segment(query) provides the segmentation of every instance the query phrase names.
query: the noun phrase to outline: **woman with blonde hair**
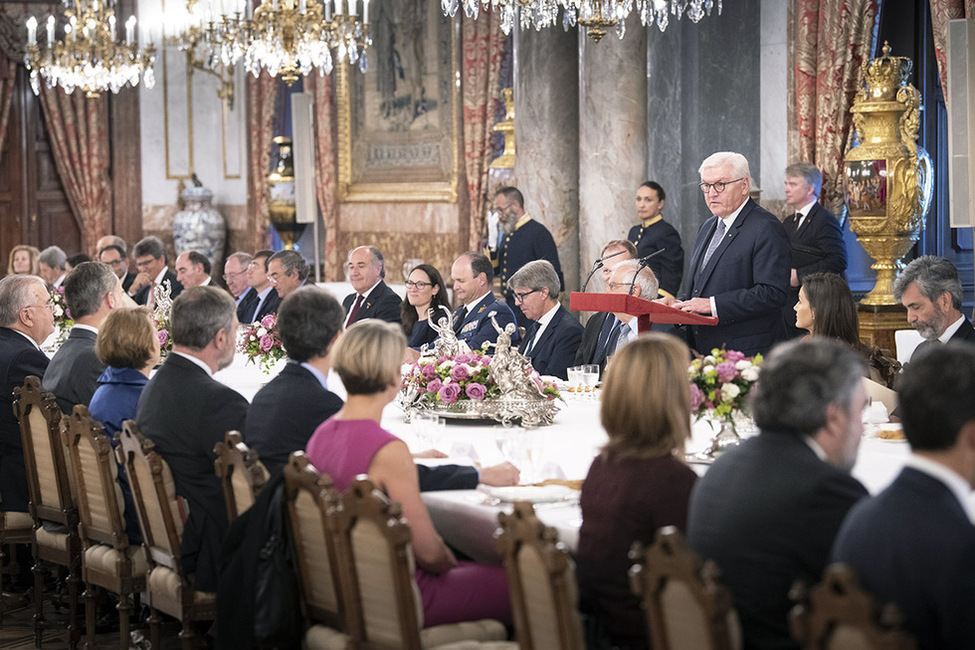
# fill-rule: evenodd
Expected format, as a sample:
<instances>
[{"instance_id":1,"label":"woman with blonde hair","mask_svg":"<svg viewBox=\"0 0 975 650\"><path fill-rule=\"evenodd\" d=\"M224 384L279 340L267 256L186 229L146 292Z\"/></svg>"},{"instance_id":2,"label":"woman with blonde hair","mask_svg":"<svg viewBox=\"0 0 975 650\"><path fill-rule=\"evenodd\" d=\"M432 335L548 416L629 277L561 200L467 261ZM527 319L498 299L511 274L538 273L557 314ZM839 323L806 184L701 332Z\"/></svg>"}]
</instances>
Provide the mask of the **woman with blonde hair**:
<instances>
[{"instance_id":1,"label":"woman with blonde hair","mask_svg":"<svg viewBox=\"0 0 975 650\"><path fill-rule=\"evenodd\" d=\"M24 244L20 244L13 247L9 252L7 274L12 275L16 274L39 275L39 256L40 252L36 247Z\"/></svg>"},{"instance_id":2,"label":"woman with blonde hair","mask_svg":"<svg viewBox=\"0 0 975 650\"><path fill-rule=\"evenodd\" d=\"M621 648L648 648L645 619L638 598L631 593L627 574L630 564L627 552L634 541L651 544L657 528L670 525L686 529L688 503L696 475L680 458L690 431L689 348L670 335L652 333L640 336L617 352L607 370L602 391L601 422L610 439L594 460L582 488L581 501L583 520L580 530L577 557L580 607L586 619L588 637L599 647L599 642Z\"/></svg>"},{"instance_id":3,"label":"woman with blonde hair","mask_svg":"<svg viewBox=\"0 0 975 650\"><path fill-rule=\"evenodd\" d=\"M401 325L371 319L354 323L334 344L332 354L333 366L349 395L343 408L317 428L306 448L307 457L318 470L329 475L337 489L344 490L358 474L366 473L375 486L401 505L412 532L412 547L417 566L416 579L422 598L424 627L489 618L511 624L511 612L504 568L458 561L437 533L420 495L416 468L406 444L380 426L383 409L397 395L402 383L400 364L407 345Z\"/></svg>"}]
</instances>

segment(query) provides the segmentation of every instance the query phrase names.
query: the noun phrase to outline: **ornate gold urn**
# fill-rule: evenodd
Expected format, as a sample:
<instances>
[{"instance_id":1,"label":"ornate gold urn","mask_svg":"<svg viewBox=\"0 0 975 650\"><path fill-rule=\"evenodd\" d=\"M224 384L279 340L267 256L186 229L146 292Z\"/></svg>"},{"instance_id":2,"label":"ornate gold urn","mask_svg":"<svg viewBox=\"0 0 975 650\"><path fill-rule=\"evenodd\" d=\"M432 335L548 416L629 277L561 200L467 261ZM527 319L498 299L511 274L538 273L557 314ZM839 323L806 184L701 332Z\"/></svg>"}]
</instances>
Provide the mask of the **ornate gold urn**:
<instances>
[{"instance_id":1,"label":"ornate gold urn","mask_svg":"<svg viewBox=\"0 0 975 650\"><path fill-rule=\"evenodd\" d=\"M271 141L278 145L278 161L274 170L268 175L267 180L269 191L269 199L268 204L270 219L284 245L286 250L292 250L296 241L300 238L307 224L297 222L292 147L292 139L284 136L277 136Z\"/></svg>"},{"instance_id":2,"label":"ornate gold urn","mask_svg":"<svg viewBox=\"0 0 975 650\"><path fill-rule=\"evenodd\" d=\"M869 306L897 305L892 290L894 280L902 267L901 260L918 239L930 204L933 181L931 161L924 149L916 145L918 130L920 94L908 81L913 65L908 57L891 57L889 45L885 41L882 57L864 63L864 86L858 91L851 109L858 144L848 152L845 158L846 201L851 219L851 228L866 251L875 262L871 268L877 272L876 285L860 303Z\"/></svg>"}]
</instances>

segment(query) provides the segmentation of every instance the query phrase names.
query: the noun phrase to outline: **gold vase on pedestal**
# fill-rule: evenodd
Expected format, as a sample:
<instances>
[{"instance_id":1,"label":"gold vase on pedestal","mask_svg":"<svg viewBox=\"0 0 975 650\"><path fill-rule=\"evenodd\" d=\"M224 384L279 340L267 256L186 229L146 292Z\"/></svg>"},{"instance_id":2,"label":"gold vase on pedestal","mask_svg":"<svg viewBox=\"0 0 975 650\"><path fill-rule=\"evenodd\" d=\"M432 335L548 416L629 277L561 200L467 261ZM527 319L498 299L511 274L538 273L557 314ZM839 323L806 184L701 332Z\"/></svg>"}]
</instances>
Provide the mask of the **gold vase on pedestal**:
<instances>
[{"instance_id":1,"label":"gold vase on pedestal","mask_svg":"<svg viewBox=\"0 0 975 650\"><path fill-rule=\"evenodd\" d=\"M297 222L292 147L292 139L284 136L277 136L271 141L278 146L278 161L275 168L266 179L269 190L268 208L271 222L282 241L286 250L294 249L295 242L300 238L307 224Z\"/></svg>"},{"instance_id":2,"label":"gold vase on pedestal","mask_svg":"<svg viewBox=\"0 0 975 650\"><path fill-rule=\"evenodd\" d=\"M852 109L854 126L859 144L850 150L845 157L846 202L849 210L852 230L865 250L875 262L871 268L877 272L876 284L860 304L866 306L892 306L898 304L893 295L893 283L902 266L901 260L918 239L930 204L933 177L930 159L924 149L916 145L918 129L920 94L908 81L913 65L909 57L889 57L890 47L885 43L882 57L870 61L864 65L865 82L856 95Z\"/></svg>"}]
</instances>

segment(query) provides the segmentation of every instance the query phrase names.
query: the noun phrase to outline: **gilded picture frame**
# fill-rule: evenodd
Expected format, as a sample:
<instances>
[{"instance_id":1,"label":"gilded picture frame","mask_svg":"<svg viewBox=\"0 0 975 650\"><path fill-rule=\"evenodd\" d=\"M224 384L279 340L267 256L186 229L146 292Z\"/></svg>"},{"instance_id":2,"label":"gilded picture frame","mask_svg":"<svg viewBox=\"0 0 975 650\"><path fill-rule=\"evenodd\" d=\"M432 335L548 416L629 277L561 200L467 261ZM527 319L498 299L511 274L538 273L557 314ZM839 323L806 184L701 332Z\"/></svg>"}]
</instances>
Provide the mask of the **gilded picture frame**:
<instances>
[{"instance_id":1,"label":"gilded picture frame","mask_svg":"<svg viewBox=\"0 0 975 650\"><path fill-rule=\"evenodd\" d=\"M338 198L343 202L457 202L462 153L459 146L461 115L459 51L459 20L444 17L435 4L421 0L402 0L398 2L376 4L380 9L370 25L373 43L367 52L370 68L364 73L346 64L337 66L338 150Z\"/></svg>"}]
</instances>

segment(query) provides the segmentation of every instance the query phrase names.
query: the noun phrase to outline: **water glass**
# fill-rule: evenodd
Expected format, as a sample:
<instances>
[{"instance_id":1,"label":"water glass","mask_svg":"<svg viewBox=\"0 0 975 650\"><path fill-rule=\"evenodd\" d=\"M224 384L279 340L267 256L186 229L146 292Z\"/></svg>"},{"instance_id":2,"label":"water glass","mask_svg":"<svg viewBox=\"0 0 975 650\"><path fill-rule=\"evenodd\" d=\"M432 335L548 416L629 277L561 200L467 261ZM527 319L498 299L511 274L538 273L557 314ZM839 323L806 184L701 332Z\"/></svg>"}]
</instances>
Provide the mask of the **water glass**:
<instances>
[{"instance_id":1,"label":"water glass","mask_svg":"<svg viewBox=\"0 0 975 650\"><path fill-rule=\"evenodd\" d=\"M587 364L582 366L583 370L582 377L585 385L590 392L594 392L595 389L599 382L600 375L599 364Z\"/></svg>"},{"instance_id":2,"label":"water glass","mask_svg":"<svg viewBox=\"0 0 975 650\"><path fill-rule=\"evenodd\" d=\"M567 374L569 387L574 389L577 392L583 384L583 366L575 366L567 368Z\"/></svg>"}]
</instances>

